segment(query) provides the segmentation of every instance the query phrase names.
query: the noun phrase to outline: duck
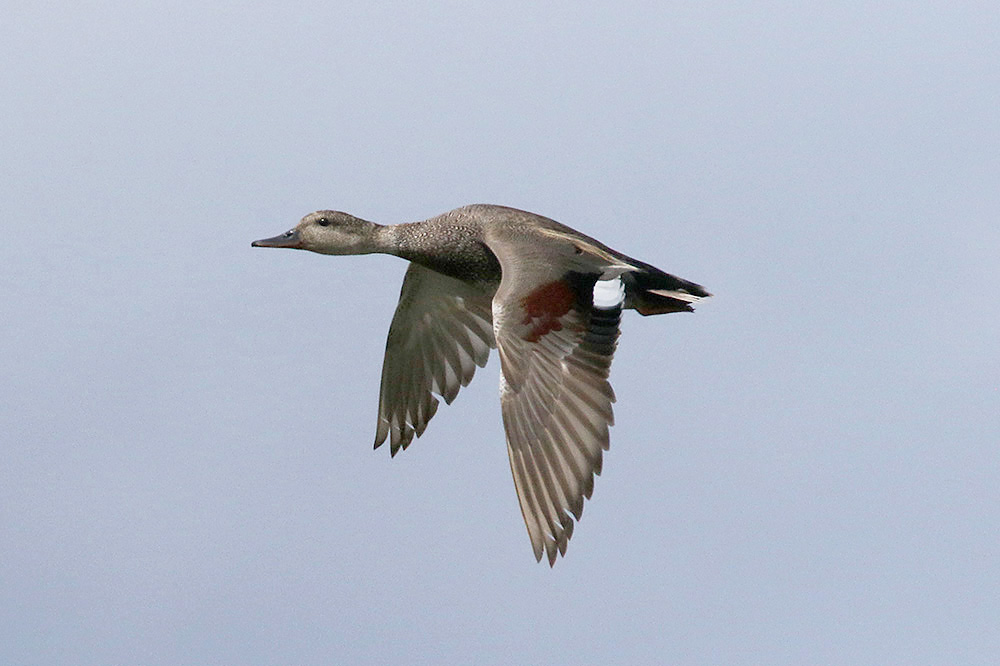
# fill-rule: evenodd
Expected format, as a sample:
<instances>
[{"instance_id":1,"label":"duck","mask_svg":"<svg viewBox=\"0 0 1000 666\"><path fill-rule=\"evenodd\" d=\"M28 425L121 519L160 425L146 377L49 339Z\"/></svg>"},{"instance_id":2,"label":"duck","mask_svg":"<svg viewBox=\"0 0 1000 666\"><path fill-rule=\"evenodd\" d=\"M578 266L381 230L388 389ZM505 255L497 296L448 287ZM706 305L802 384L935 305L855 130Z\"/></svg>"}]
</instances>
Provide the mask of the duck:
<instances>
[{"instance_id":1,"label":"duck","mask_svg":"<svg viewBox=\"0 0 1000 666\"><path fill-rule=\"evenodd\" d=\"M711 295L701 286L626 255L576 230L538 214L499 205L477 204L461 207L423 221L382 225L331 209L312 212L283 234L251 242L253 247L299 249L327 255L390 254L409 261L389 330L383 362L374 448L388 441L391 457L422 435L439 407L438 396L450 405L497 348L500 361L500 406L515 490L536 561L545 555L551 567L563 555L603 465L603 453L608 450L615 395L608 379L624 309L646 316L693 311L692 303ZM595 292L610 285L612 298L595 298Z\"/></svg>"}]
</instances>

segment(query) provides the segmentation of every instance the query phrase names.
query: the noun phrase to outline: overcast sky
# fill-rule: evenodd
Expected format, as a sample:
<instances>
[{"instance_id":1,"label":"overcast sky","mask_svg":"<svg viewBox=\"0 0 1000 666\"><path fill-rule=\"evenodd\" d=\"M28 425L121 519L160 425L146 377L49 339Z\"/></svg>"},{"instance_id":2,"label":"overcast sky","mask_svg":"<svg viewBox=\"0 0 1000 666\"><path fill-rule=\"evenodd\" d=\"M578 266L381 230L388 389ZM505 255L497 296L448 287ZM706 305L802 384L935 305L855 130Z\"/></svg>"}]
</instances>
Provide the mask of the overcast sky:
<instances>
[{"instance_id":1,"label":"overcast sky","mask_svg":"<svg viewBox=\"0 0 1000 666\"><path fill-rule=\"evenodd\" d=\"M1000 13L997 2L334 3L265 7L231 3L8 3L0 30L0 662L7 664L418 664L463 663L895 664L995 663L1000 646ZM283 232L310 210L331 207L384 223L418 220L473 202L501 203L545 214L714 292L694 315L626 316L612 378L618 397L611 449L564 561L535 564L510 477L498 404L496 358L405 453L372 452L382 352L406 263L390 256L337 257L250 248L250 241Z\"/></svg>"}]
</instances>

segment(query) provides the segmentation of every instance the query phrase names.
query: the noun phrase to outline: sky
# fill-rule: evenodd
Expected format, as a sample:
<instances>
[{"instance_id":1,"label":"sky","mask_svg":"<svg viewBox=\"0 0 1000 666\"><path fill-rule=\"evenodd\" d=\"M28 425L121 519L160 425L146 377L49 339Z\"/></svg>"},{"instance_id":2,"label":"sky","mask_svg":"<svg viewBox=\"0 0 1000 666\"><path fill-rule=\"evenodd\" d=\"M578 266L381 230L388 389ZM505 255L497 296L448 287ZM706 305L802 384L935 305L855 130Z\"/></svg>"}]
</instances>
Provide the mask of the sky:
<instances>
[{"instance_id":1,"label":"sky","mask_svg":"<svg viewBox=\"0 0 1000 666\"><path fill-rule=\"evenodd\" d=\"M7 664L890 664L995 663L1000 643L1000 13L996 2L668 2L340 3L9 3L0 30L0 322L0 662ZM282 233L312 209L333 208L383 223L415 221L477 201L515 206L549 216L715 293L692 315L626 316L611 378L618 397L610 452L567 552L554 568L534 562L510 477L498 404L496 357L410 448L395 458L372 448L382 352L406 263L389 256L340 257L249 248L252 240Z\"/></svg>"}]
</instances>

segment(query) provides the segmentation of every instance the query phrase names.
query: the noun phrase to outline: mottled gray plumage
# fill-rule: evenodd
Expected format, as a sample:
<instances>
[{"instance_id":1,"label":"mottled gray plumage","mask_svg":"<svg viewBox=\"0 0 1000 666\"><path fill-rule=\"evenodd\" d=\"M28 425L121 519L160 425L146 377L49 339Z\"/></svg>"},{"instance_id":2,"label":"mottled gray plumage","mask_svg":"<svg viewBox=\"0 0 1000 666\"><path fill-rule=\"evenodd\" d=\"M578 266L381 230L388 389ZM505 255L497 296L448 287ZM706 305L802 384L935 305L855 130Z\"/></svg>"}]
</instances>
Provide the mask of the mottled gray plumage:
<instances>
[{"instance_id":1,"label":"mottled gray plumage","mask_svg":"<svg viewBox=\"0 0 1000 666\"><path fill-rule=\"evenodd\" d=\"M608 380L622 309L634 309L645 315L692 310L690 303L709 295L702 287L635 260L553 220L524 211L495 205L472 205L421 222L383 226L336 211L318 211L306 216L295 228L278 237L254 242L254 246L304 249L325 254L389 253L410 261L388 337L383 366L375 447L388 440L392 456L422 434L436 411L440 395L449 404L488 360L490 349L497 346L501 361L501 407L514 483L536 559L546 555L551 565L565 549L602 465L603 451L608 449L614 394ZM624 301L608 308L595 307L593 297L595 282L618 278L624 286Z\"/></svg>"}]
</instances>

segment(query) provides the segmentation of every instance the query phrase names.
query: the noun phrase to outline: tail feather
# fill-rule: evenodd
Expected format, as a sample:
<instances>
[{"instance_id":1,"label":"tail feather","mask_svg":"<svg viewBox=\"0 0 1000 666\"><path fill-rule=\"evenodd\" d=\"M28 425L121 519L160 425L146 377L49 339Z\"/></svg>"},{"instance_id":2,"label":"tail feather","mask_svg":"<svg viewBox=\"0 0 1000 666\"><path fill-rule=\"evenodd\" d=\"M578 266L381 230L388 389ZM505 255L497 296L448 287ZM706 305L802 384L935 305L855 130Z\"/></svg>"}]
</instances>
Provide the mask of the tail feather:
<instances>
[{"instance_id":1,"label":"tail feather","mask_svg":"<svg viewBox=\"0 0 1000 666\"><path fill-rule=\"evenodd\" d=\"M640 270L624 273L621 278L625 285L626 293L625 307L634 309L643 315L650 315L677 312L692 312L691 303L712 295L700 285L664 272L650 265L639 262L635 262Z\"/></svg>"}]
</instances>

